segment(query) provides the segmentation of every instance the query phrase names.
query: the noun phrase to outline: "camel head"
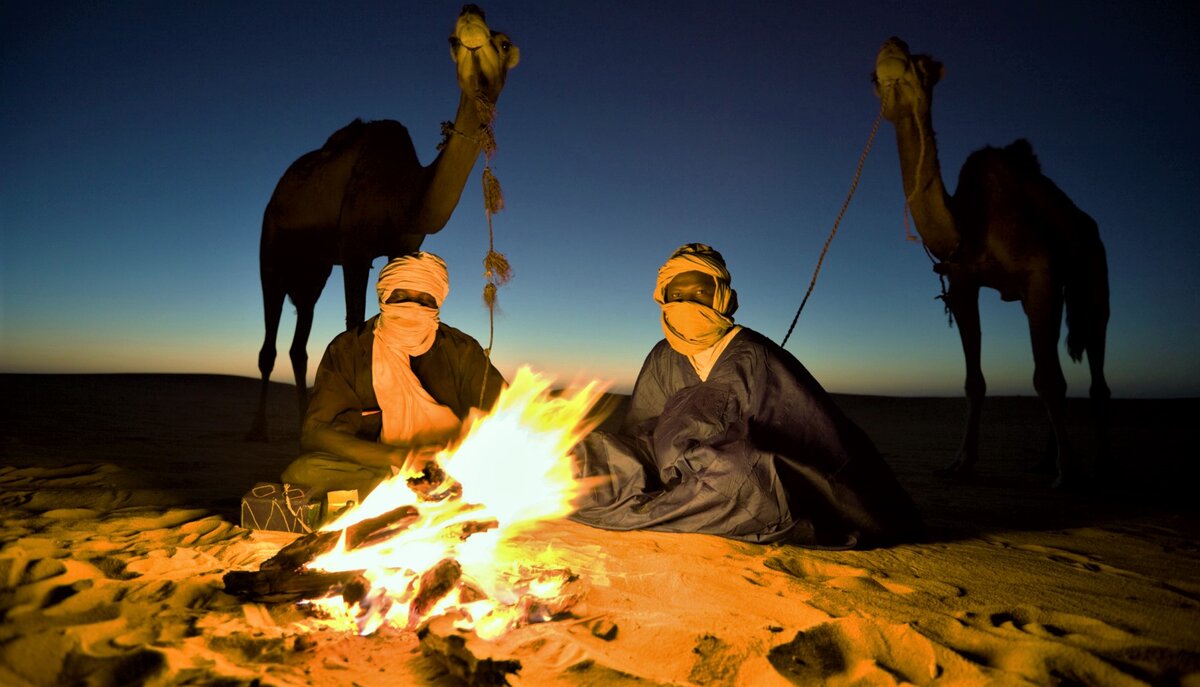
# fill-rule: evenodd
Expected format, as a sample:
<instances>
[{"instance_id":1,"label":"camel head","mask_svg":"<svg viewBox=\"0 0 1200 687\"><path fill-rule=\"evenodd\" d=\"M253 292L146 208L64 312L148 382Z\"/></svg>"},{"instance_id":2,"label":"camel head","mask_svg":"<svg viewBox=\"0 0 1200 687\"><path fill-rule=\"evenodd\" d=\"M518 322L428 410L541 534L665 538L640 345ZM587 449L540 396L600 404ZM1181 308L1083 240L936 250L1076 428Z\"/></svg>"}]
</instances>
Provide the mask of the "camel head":
<instances>
[{"instance_id":1,"label":"camel head","mask_svg":"<svg viewBox=\"0 0 1200 687\"><path fill-rule=\"evenodd\" d=\"M907 116L923 116L928 113L932 103L933 88L944 76L944 64L927 55L911 55L907 43L896 37L891 37L881 47L876 58L872 79L877 97L883 100L883 116L893 122Z\"/></svg>"},{"instance_id":2,"label":"camel head","mask_svg":"<svg viewBox=\"0 0 1200 687\"><path fill-rule=\"evenodd\" d=\"M454 32L449 38L451 57L457 65L458 82L463 92L471 96L482 95L490 102L495 103L504 85L507 71L516 66L519 60L519 50L504 33L490 30L486 24L483 11L472 3L464 6L456 23Z\"/></svg>"}]
</instances>

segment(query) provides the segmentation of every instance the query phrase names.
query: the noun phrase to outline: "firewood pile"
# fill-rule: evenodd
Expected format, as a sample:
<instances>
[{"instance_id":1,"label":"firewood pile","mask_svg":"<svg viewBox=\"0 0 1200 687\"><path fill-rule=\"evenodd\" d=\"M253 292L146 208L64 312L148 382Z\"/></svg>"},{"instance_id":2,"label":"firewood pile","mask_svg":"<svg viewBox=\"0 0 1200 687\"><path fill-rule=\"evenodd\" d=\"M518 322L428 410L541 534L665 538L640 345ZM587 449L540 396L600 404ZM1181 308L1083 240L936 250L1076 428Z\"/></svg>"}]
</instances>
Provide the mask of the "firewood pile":
<instances>
[{"instance_id":1,"label":"firewood pile","mask_svg":"<svg viewBox=\"0 0 1200 687\"><path fill-rule=\"evenodd\" d=\"M261 564L259 571L230 571L223 576L226 592L252 602L280 603L325 596L331 593L342 593L349 605L362 598L369 586L361 571L326 572L306 569L306 565L319 556L333 549L345 533L347 548L351 550L378 542L390 537L412 525L420 516L415 506L405 505L373 518L366 519L341 530L317 531L304 535L283 548L271 558Z\"/></svg>"},{"instance_id":2,"label":"firewood pile","mask_svg":"<svg viewBox=\"0 0 1200 687\"><path fill-rule=\"evenodd\" d=\"M508 677L520 669L520 661L502 656L497 644L479 636L475 631L459 627L467 614L459 607L429 617L439 603L454 591L461 605L488 598L486 592L464 575L463 566L450 555L416 576L409 588L396 594L373 594L368 570L330 571L308 568L308 564L343 543L347 550L373 545L399 535L421 518L416 506L406 505L372 518L365 519L338 530L316 531L297 538L259 566L257 571L230 571L224 575L225 591L250 603L292 603L340 595L348 610L358 604L360 616L369 610L370 614L382 618L396 601L408 604L406 627L417 631L422 652L464 683L484 687L508 684ZM519 567L503 575L513 601L506 610L506 629L565 618L586 593L586 584L567 569ZM465 520L442 530L441 537L462 540L498 526L492 520ZM535 591L554 581L563 582L549 599Z\"/></svg>"}]
</instances>

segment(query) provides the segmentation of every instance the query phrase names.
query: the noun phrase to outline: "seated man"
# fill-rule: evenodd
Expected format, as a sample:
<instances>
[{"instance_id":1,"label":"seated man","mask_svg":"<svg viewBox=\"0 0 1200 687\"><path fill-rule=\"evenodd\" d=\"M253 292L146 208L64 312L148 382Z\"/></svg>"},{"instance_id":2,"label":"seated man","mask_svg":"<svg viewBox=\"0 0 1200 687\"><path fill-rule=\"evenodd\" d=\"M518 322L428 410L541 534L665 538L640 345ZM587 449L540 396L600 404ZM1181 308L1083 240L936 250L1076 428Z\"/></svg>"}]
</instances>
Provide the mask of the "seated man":
<instances>
[{"instance_id":1,"label":"seated man","mask_svg":"<svg viewBox=\"0 0 1200 687\"><path fill-rule=\"evenodd\" d=\"M649 529L713 534L758 543L786 543L835 548L880 544L915 535L921 528L916 509L866 434L837 408L828 394L795 357L757 332L732 323L737 301L722 255L701 243L680 247L659 271L653 299L662 307L662 326L667 338L653 347L640 371L620 434L593 432L574 449L579 476L598 478L598 484L582 497L572 518L587 524L614 530Z\"/></svg>"},{"instance_id":2,"label":"seated man","mask_svg":"<svg viewBox=\"0 0 1200 687\"><path fill-rule=\"evenodd\" d=\"M333 490L358 490L360 499L392 474L418 475L432 455L459 434L461 424L473 407L490 409L505 382L475 339L439 321L439 309L449 290L446 264L436 255L423 252L392 259L380 272L376 283L381 313L354 329L341 333L329 344L317 370L312 393L301 430L302 455L283 471L283 482L310 487L314 498Z\"/></svg>"}]
</instances>

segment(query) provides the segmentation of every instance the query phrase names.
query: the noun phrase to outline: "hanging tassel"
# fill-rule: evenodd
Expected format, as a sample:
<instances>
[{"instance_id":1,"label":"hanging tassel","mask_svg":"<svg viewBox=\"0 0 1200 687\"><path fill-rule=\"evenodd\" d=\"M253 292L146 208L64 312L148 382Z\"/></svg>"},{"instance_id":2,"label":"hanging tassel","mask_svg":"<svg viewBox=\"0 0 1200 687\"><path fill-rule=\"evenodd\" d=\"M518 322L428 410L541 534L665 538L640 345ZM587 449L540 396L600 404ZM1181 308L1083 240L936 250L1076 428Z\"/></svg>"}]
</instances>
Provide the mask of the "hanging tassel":
<instances>
[{"instance_id":1,"label":"hanging tassel","mask_svg":"<svg viewBox=\"0 0 1200 687\"><path fill-rule=\"evenodd\" d=\"M485 277L490 285L494 285L493 288L504 285L512 278L512 269L505 255L494 250L489 250L484 260L485 273Z\"/></svg>"},{"instance_id":2,"label":"hanging tassel","mask_svg":"<svg viewBox=\"0 0 1200 687\"><path fill-rule=\"evenodd\" d=\"M497 213L503 210L504 206L504 200L501 186L489 167L485 167L482 175L483 195L486 210L491 213Z\"/></svg>"},{"instance_id":3,"label":"hanging tassel","mask_svg":"<svg viewBox=\"0 0 1200 687\"><path fill-rule=\"evenodd\" d=\"M477 114L481 122L479 134L482 151L489 160L495 154L496 144L493 125L495 117L495 105L480 92L475 99L475 103Z\"/></svg>"}]
</instances>

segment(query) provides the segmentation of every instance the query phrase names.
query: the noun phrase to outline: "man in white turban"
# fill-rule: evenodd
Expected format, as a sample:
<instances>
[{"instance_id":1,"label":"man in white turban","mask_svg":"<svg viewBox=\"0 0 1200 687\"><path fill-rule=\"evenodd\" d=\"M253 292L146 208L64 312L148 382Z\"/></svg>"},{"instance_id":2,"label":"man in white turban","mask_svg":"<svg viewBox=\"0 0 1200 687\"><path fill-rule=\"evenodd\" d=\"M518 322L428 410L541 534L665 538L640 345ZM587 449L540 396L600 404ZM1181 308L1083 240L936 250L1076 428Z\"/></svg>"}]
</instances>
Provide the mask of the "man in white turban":
<instances>
[{"instance_id":1,"label":"man in white turban","mask_svg":"<svg viewBox=\"0 0 1200 687\"><path fill-rule=\"evenodd\" d=\"M618 530L644 529L715 534L745 541L839 548L878 545L916 536L922 527L914 505L865 433L837 408L828 394L795 357L759 333L733 323L738 300L722 255L704 244L688 244L676 250L659 271L654 293L665 337L649 353L637 380L620 433L592 432L575 449L578 474L599 483L578 501L572 519L599 527Z\"/></svg>"},{"instance_id":2,"label":"man in white turban","mask_svg":"<svg viewBox=\"0 0 1200 687\"><path fill-rule=\"evenodd\" d=\"M505 383L476 340L439 320L439 310L449 290L447 267L441 258L431 253L422 252L393 259L380 271L377 284L380 314L332 339L319 365L301 432L302 455L283 471L283 482L308 487L314 499L334 490L358 490L360 500L383 480L399 472L412 476L420 472L432 454L457 437L462 423L473 408L490 409Z\"/></svg>"}]
</instances>

